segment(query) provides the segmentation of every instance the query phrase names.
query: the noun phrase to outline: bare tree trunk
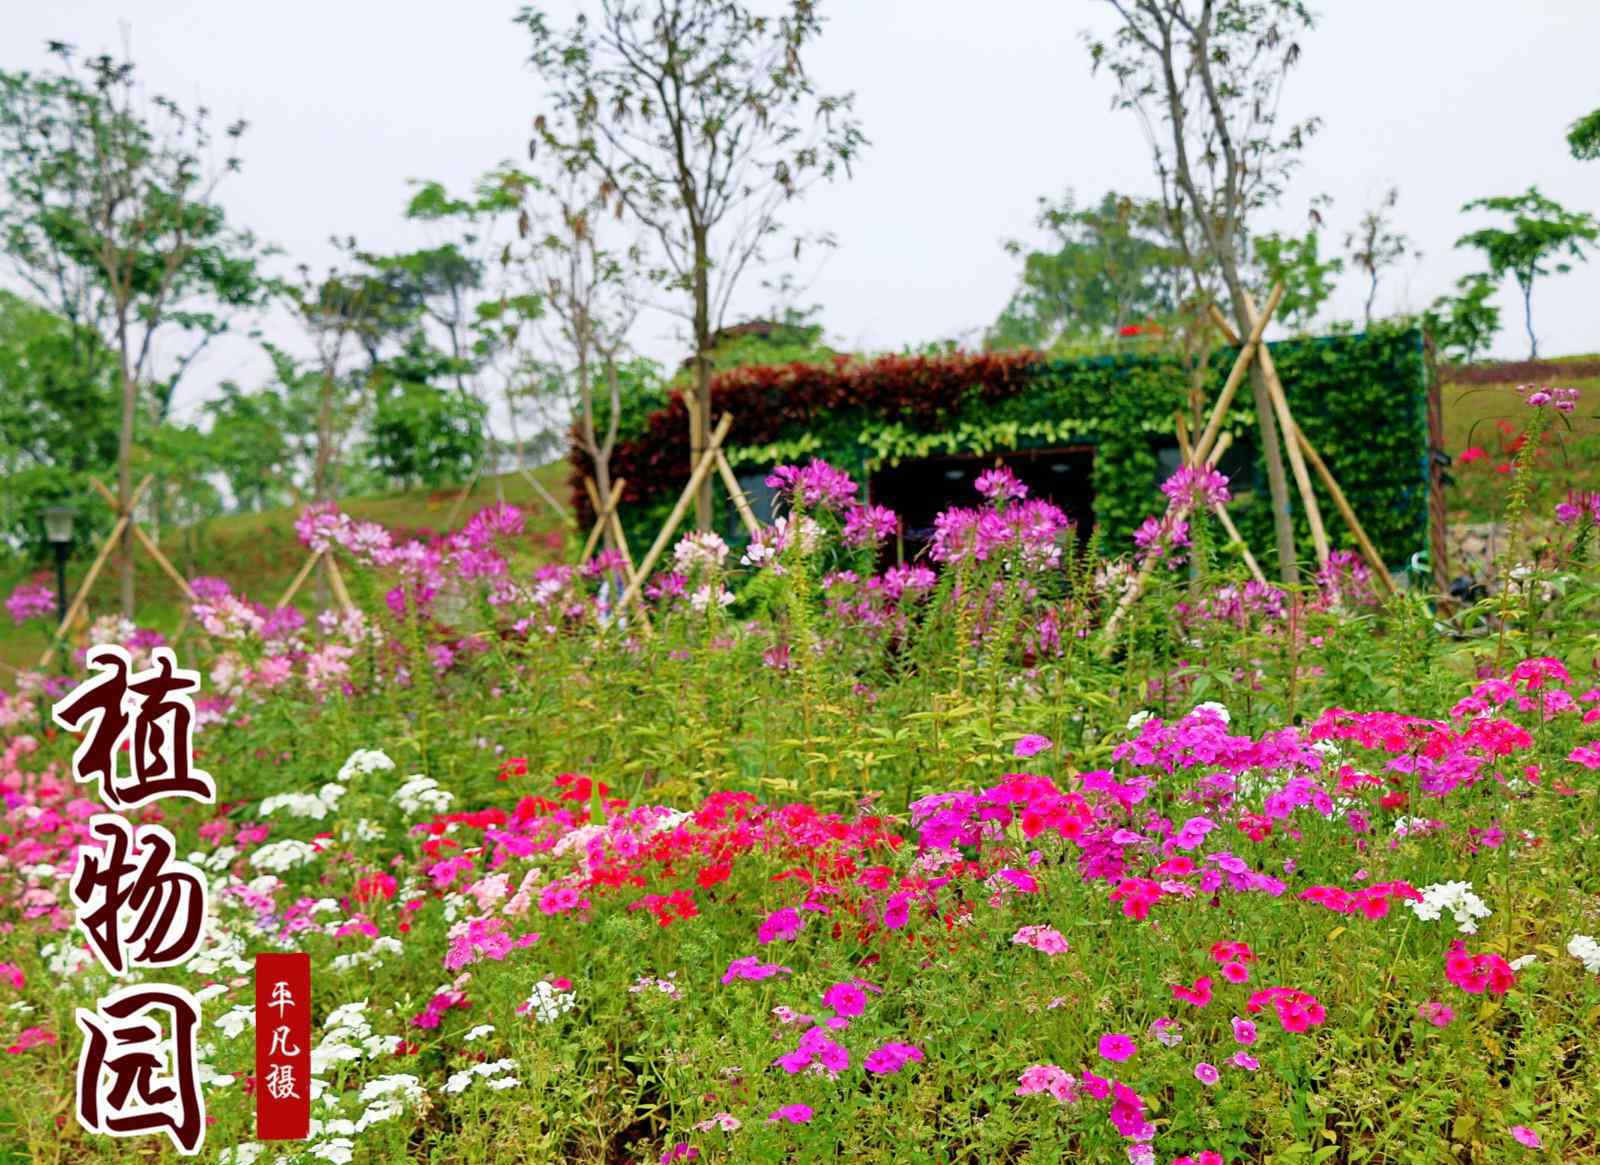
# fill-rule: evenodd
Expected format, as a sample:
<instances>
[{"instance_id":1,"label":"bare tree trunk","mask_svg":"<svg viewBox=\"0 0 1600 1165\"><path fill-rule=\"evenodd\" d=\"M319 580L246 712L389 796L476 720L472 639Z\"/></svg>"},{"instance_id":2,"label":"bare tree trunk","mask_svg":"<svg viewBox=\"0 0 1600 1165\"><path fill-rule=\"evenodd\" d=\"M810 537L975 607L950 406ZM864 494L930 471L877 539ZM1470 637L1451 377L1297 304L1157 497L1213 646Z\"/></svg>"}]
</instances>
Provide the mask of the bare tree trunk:
<instances>
[{"instance_id":1,"label":"bare tree trunk","mask_svg":"<svg viewBox=\"0 0 1600 1165\"><path fill-rule=\"evenodd\" d=\"M132 458L136 399L136 385L129 366L126 308L125 303L119 311L118 334L122 388L122 412L119 442L118 491L119 509L123 515L129 512L132 496ZM118 548L121 610L124 618L133 619L135 610L135 589L132 520L123 529Z\"/></svg>"},{"instance_id":2,"label":"bare tree trunk","mask_svg":"<svg viewBox=\"0 0 1600 1165\"><path fill-rule=\"evenodd\" d=\"M314 498L319 502L331 500L332 494L331 472L333 429L332 407L333 379L328 371L324 370L319 400L318 421L318 440L313 482Z\"/></svg>"},{"instance_id":3,"label":"bare tree trunk","mask_svg":"<svg viewBox=\"0 0 1600 1165\"><path fill-rule=\"evenodd\" d=\"M1530 342L1530 360L1538 359L1537 341L1532 322L1531 309L1531 292L1532 284L1530 282L1522 287L1524 297L1525 317L1525 326Z\"/></svg>"},{"instance_id":4,"label":"bare tree trunk","mask_svg":"<svg viewBox=\"0 0 1600 1165\"><path fill-rule=\"evenodd\" d=\"M711 334L709 314L708 263L703 232L696 231L695 299L694 318L695 342L694 396L697 406L691 418L691 449L690 470L692 474L710 440L711 424L710 354ZM696 528L702 531L710 530L713 523L712 488L711 475L706 474L695 495Z\"/></svg>"}]
</instances>

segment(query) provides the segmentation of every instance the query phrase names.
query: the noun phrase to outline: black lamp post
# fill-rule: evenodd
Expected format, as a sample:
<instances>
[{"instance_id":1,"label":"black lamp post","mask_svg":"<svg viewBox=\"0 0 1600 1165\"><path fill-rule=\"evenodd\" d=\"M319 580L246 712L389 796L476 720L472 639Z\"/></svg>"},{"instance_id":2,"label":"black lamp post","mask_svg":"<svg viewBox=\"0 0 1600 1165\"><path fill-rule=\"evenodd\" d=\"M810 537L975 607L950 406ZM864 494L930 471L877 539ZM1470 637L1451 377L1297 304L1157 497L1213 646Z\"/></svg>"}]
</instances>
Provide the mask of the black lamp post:
<instances>
[{"instance_id":1,"label":"black lamp post","mask_svg":"<svg viewBox=\"0 0 1600 1165\"><path fill-rule=\"evenodd\" d=\"M59 505L45 508L43 514L46 539L51 545L55 556L57 583L57 620L64 618L66 613L66 564L71 545L75 512L72 507Z\"/></svg>"}]
</instances>

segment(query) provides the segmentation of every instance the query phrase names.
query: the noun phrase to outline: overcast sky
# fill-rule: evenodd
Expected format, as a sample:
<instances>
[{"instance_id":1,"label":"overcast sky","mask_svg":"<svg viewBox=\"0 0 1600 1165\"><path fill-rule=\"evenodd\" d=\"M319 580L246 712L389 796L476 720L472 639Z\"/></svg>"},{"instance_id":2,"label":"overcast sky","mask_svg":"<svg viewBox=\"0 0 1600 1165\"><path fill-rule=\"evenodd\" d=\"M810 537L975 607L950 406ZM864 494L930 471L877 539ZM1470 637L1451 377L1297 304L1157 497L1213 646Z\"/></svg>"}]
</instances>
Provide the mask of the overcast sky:
<instances>
[{"instance_id":1,"label":"overcast sky","mask_svg":"<svg viewBox=\"0 0 1600 1165\"><path fill-rule=\"evenodd\" d=\"M1148 151L1132 115L1112 111L1109 79L1090 75L1080 33L1109 27L1109 8L1089 0L824 0L827 25L809 65L823 91L853 90L870 145L849 181L816 189L790 219L799 228L829 230L839 242L801 300L821 304L830 339L855 349L890 349L948 336L975 339L1008 299L1018 266L1000 247L1005 237L1028 237L1038 195L1073 189L1086 201L1108 190L1154 194ZM327 236L354 234L366 249L395 251L427 241L401 220L408 179L429 177L460 190L497 161L521 158L543 87L525 63L528 41L505 0L330 0L243 4L202 0L7 0L0 18L0 66L42 68L46 38L64 39L88 51L118 50L125 34L149 89L249 120L242 171L221 188L229 217L285 250L284 271L303 260L319 271L333 259ZM1600 42L1600 1L1584 0L1320 0L1320 19L1286 91L1284 116L1325 119L1273 225L1298 230L1313 195L1330 194L1329 245L1393 184L1400 187L1398 219L1424 257L1391 276L1380 294L1380 312L1422 308L1478 262L1452 242L1478 222L1458 213L1468 198L1521 192L1531 183L1570 208L1600 211L1600 162L1576 163L1563 142L1566 125L1600 103L1593 51ZM1540 286L1534 302L1542 353L1600 350L1600 262ZM183 416L222 379L257 380L265 362L241 340L196 369L179 398ZM642 322L640 348L674 365L685 353L678 323L663 316ZM1509 282L1499 295L1505 321L1495 354L1526 355L1519 303ZM1365 289L1347 274L1334 313L1358 318ZM751 278L742 312L758 312L771 302ZM561 23L579 4L560 0L549 7Z\"/></svg>"}]
</instances>

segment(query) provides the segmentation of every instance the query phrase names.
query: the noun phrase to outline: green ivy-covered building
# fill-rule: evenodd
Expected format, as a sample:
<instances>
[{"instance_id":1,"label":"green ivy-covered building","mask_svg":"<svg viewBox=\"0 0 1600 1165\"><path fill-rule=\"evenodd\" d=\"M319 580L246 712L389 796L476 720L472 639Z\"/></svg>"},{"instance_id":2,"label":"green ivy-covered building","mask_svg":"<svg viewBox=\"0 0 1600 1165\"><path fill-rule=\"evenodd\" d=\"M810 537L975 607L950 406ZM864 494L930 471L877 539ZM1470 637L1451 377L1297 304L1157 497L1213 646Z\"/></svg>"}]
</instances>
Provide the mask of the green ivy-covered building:
<instances>
[{"instance_id":1,"label":"green ivy-covered building","mask_svg":"<svg viewBox=\"0 0 1600 1165\"><path fill-rule=\"evenodd\" d=\"M1157 486L1179 463L1174 414L1186 408L1191 373L1174 355L1145 351L1060 360L1032 352L959 353L741 367L722 372L713 379L714 412L734 415L726 450L744 488L760 503L766 500L762 479L771 465L819 457L851 472L867 484L867 497L901 511L913 546L940 508L974 502L971 482L984 467L1006 463L1040 495L1055 501L1084 528L1097 523L1109 552L1125 544L1136 526L1163 505ZM1309 440L1323 456L1386 562L1399 566L1430 546L1431 508L1442 506L1437 389L1430 384L1423 333L1414 327L1380 326L1363 333L1279 342L1270 347L1294 414ZM649 542L688 478L687 411L675 394L663 408L626 418L611 470L626 481L624 518L632 540ZM1263 556L1270 546L1271 524L1251 393L1237 395L1224 426L1236 439L1221 467L1232 479L1236 500L1230 509L1247 541ZM1205 395L1214 398L1237 354L1232 347L1213 352ZM1336 545L1354 546L1319 482L1316 486L1330 536ZM1297 515L1305 558L1311 553L1303 515ZM586 470L581 452L573 452L574 477ZM579 487L573 499L587 513L587 500ZM732 507L720 507L734 534Z\"/></svg>"}]
</instances>

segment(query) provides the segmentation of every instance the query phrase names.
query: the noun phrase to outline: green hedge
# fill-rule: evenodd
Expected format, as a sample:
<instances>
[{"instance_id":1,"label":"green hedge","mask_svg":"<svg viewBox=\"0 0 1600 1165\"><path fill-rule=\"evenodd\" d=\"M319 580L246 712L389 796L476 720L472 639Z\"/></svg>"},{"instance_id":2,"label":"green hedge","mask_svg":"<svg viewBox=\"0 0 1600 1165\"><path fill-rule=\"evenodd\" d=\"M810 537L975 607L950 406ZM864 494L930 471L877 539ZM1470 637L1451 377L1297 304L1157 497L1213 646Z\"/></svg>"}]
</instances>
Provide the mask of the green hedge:
<instances>
[{"instance_id":1,"label":"green hedge","mask_svg":"<svg viewBox=\"0 0 1600 1165\"><path fill-rule=\"evenodd\" d=\"M884 464L943 453L984 453L1072 444L1093 444L1096 519L1105 533L1108 552L1126 545L1135 526L1160 509L1158 449L1174 443L1172 416L1186 398L1188 376L1176 359L1160 354L1131 354L1069 360L1029 357L1005 360L960 354L910 362L898 357L828 369L796 368L789 378L770 368L725 372L714 384L715 409L734 411L729 459L742 469L819 456L860 476ZM1426 545L1427 475L1426 370L1420 329L1379 326L1365 333L1275 343L1270 347L1292 408L1310 442L1321 452L1386 561L1399 565ZM687 475L679 417L663 410L629 427L642 435L626 445L615 472L649 483L636 494L631 483L625 517L636 555L643 555ZM1254 472L1235 475L1233 513L1245 537L1265 562L1271 550L1271 523L1249 384L1237 396L1225 422ZM1353 541L1318 482L1319 503L1333 544L1353 548ZM1230 347L1214 352L1207 398L1214 397L1237 354ZM899 391L916 404L909 408L882 388L885 367L909 380ZM770 440L740 442L742 417L756 416ZM1302 560L1311 559L1309 535L1290 480ZM812 408L796 394L839 400L867 399L868 403ZM971 361L972 379L962 380L963 361ZM781 409L778 423L764 420Z\"/></svg>"}]
</instances>

